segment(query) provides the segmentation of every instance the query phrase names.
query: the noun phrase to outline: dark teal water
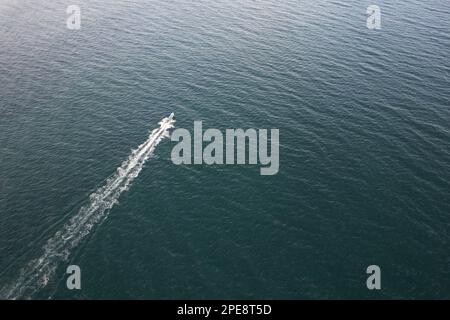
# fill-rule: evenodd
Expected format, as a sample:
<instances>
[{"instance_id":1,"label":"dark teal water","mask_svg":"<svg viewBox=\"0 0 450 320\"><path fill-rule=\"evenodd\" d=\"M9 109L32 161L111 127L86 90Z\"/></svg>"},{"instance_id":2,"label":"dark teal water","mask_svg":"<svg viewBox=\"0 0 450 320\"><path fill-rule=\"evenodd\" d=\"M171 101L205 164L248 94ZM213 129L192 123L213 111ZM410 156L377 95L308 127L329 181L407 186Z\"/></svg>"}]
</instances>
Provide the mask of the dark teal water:
<instances>
[{"instance_id":1,"label":"dark teal water","mask_svg":"<svg viewBox=\"0 0 450 320\"><path fill-rule=\"evenodd\" d=\"M444 0L418 1L298 1L288 0L148 1L78 1L82 12L81 31L68 30L65 25L67 1L0 0L0 293L3 298L243 298L450 298L450 77L450 3ZM62 245L57 251L45 253L46 243L89 203L89 195L102 187L126 158L170 112L176 112L177 126L192 130L194 120L203 120L204 128L278 128L280 132L280 172L274 176L259 176L259 166L174 166L169 158L174 143L164 139L115 206L73 248ZM29 265L41 257L56 269L46 287L20 277L20 272L41 274ZM82 267L82 291L68 291L65 282L65 269L71 263ZM366 7L372 3L382 6L382 30L366 29ZM382 291L366 290L366 268L375 263L382 269Z\"/></svg>"}]
</instances>

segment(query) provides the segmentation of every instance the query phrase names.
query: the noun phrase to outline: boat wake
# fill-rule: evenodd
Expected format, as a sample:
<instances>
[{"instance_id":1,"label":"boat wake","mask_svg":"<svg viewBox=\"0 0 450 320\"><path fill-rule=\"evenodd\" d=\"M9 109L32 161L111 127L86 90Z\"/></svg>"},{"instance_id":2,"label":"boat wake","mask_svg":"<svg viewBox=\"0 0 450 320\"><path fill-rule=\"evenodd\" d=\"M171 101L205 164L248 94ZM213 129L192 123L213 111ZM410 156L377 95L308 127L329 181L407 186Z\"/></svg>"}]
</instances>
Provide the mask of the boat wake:
<instances>
[{"instance_id":1,"label":"boat wake","mask_svg":"<svg viewBox=\"0 0 450 320\"><path fill-rule=\"evenodd\" d=\"M59 264L67 260L73 250L91 231L94 226L102 222L107 218L109 211L117 202L121 194L128 189L133 180L138 176L146 161L163 138L169 136L169 131L174 125L173 112L169 117L162 119L159 123L160 127L152 131L147 140L131 153L127 160L125 160L112 176L106 181L105 185L90 195L88 203L57 232L48 241L43 249L43 254L38 258L28 263L21 271L18 279L10 286L3 289L0 296L6 299L25 299L30 298L47 284L54 275Z\"/></svg>"}]
</instances>

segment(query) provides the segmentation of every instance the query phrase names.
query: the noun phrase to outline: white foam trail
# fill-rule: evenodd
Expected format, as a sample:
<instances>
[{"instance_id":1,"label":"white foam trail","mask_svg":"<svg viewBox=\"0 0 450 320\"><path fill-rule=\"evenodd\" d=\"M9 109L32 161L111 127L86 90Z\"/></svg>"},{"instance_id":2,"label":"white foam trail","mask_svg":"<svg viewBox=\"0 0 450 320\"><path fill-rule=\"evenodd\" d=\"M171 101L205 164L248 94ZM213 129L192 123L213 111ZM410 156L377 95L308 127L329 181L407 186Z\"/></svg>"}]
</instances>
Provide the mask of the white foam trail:
<instances>
[{"instance_id":1,"label":"white foam trail","mask_svg":"<svg viewBox=\"0 0 450 320\"><path fill-rule=\"evenodd\" d=\"M148 158L153 152L155 148L162 139L169 136L169 129L173 128L175 121L172 114L168 117L163 119L159 122L160 128L153 130L146 141L131 153L127 160L125 160L117 170L115 174L106 181L105 185L89 196L89 203L82 207L76 215L67 223L52 237L51 237L43 248L44 252L41 257L32 261L25 267L21 270L18 280L12 285L6 288L0 292L0 297L7 299L15 299L30 298L38 291L47 285L48 281L52 278L60 262L67 260L71 252L80 242L84 237L88 235L94 226L107 218L109 210L116 204L119 197L123 192L127 190L132 182L139 174Z\"/></svg>"}]
</instances>

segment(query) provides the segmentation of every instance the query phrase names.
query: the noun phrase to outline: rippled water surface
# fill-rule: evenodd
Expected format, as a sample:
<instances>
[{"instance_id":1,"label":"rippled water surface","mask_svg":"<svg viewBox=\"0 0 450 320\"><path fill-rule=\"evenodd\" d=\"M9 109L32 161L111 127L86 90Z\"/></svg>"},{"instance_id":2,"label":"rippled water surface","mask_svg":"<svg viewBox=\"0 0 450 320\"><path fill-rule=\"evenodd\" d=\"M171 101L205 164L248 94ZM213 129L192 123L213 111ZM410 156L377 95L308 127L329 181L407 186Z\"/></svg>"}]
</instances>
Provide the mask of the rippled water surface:
<instances>
[{"instance_id":1,"label":"rippled water surface","mask_svg":"<svg viewBox=\"0 0 450 320\"><path fill-rule=\"evenodd\" d=\"M81 30L66 29L66 8L72 1L0 0L0 296L4 298L291 298L450 298L450 34L450 2L442 0L420 1L381 1L382 30L366 29L368 1L220 0L215 1L159 0L112 1L81 0ZM162 140L110 210L105 202L88 223L71 225L93 202L88 195L105 189L134 149L150 151L149 132L174 111L178 126L192 130L194 120L203 120L204 128L278 128L280 132L280 172L274 176L260 176L258 166L175 166L169 157L174 142ZM65 282L65 269L71 263L82 267L82 291L68 291ZM366 289L366 268L373 263L382 268L382 290L374 293ZM41 284L48 267L55 267L45 286Z\"/></svg>"}]
</instances>

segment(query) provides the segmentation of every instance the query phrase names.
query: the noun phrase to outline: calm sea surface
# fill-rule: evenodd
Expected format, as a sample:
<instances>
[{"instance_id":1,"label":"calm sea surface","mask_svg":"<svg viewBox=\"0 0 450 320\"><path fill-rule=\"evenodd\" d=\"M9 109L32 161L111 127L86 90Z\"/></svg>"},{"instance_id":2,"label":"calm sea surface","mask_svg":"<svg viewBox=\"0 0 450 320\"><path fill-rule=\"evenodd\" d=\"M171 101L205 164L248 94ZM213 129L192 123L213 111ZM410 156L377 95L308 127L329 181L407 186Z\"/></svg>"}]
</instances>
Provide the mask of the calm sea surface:
<instances>
[{"instance_id":1,"label":"calm sea surface","mask_svg":"<svg viewBox=\"0 0 450 320\"><path fill-rule=\"evenodd\" d=\"M450 2L445 0L416 1L230 0L205 1L168 0L81 0L81 30L66 29L66 8L72 1L0 0L0 298L211 298L450 298ZM89 211L92 205L89 195L99 190L149 134L170 113L175 111L177 126L192 130L194 120L203 120L203 128L278 128L280 132L280 172L275 176L260 176L258 166L174 166L169 155L175 143L164 139L111 209ZM82 291L68 291L65 270L70 263L82 267ZM378 264L382 271L382 291L366 290L366 266ZM382 30L370 30L366 28L367 6L378 3L382 10Z\"/></svg>"}]
</instances>

